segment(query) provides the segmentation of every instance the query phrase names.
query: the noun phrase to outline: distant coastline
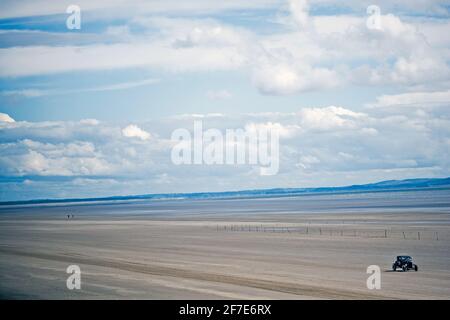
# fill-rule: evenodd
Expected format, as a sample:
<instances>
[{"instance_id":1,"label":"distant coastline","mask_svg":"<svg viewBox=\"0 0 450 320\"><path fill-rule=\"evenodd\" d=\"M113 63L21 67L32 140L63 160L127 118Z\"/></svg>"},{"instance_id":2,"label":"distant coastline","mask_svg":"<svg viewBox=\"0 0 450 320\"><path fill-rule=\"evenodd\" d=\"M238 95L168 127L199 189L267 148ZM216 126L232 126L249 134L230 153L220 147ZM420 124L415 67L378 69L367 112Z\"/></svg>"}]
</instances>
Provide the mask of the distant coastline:
<instances>
[{"instance_id":1,"label":"distant coastline","mask_svg":"<svg viewBox=\"0 0 450 320\"><path fill-rule=\"evenodd\" d=\"M347 193L396 191L446 189L450 189L450 177L445 178L425 178L398 180L390 180L367 184L335 187L297 188L277 188L233 191L213 192L175 193L147 194L141 195L110 196L108 197L83 198L47 199L24 200L14 201L1 201L0 205L42 204L85 202L119 201L136 200L160 200L191 199L222 199L245 198L259 198L276 197L319 194L332 193L338 194Z\"/></svg>"}]
</instances>

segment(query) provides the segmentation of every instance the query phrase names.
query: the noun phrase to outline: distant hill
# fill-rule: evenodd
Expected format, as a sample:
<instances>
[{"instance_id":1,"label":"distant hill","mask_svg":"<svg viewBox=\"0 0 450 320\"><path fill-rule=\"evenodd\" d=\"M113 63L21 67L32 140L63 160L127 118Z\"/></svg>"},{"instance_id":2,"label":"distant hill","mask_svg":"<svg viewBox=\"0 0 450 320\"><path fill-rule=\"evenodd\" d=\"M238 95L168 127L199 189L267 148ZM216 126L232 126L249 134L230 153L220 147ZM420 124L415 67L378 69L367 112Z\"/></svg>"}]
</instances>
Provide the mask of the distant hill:
<instances>
[{"instance_id":1,"label":"distant hill","mask_svg":"<svg viewBox=\"0 0 450 320\"><path fill-rule=\"evenodd\" d=\"M151 200L164 199L218 199L241 198L249 198L276 197L326 193L337 193L373 192L388 191L417 190L443 188L450 188L450 177L446 178L428 178L397 180L388 180L375 183L359 185L354 185L339 187L298 188L280 188L252 190L217 192L181 193L135 195L92 198L52 199L43 199L20 201L14 201L0 202L0 205L31 204L46 203L88 202L101 201L113 201L140 200L147 199Z\"/></svg>"}]
</instances>

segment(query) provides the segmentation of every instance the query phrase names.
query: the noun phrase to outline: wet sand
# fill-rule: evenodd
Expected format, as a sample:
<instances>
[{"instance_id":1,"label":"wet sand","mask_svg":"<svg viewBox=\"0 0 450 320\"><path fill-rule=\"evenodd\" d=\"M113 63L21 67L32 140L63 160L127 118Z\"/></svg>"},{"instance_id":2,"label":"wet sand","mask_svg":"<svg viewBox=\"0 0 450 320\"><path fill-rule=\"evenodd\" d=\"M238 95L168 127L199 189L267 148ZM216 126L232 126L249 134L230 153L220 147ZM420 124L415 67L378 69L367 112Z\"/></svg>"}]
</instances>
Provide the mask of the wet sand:
<instances>
[{"instance_id":1,"label":"wet sand","mask_svg":"<svg viewBox=\"0 0 450 320\"><path fill-rule=\"evenodd\" d=\"M12 206L0 208L0 298L51 299L334 299L450 299L450 211L444 195L441 199L411 206L373 206L362 208L353 202L351 206L339 205L326 202L326 198L316 198L316 207L305 206L306 198L227 200L141 202L98 204ZM391 265L395 255L410 254L421 269L417 272L391 272ZM81 290L67 290L66 285L66 267L73 264L81 267ZM366 286L368 265L379 265L381 269L381 290L369 290ZM74 219L67 219L67 213L74 213Z\"/></svg>"}]
</instances>

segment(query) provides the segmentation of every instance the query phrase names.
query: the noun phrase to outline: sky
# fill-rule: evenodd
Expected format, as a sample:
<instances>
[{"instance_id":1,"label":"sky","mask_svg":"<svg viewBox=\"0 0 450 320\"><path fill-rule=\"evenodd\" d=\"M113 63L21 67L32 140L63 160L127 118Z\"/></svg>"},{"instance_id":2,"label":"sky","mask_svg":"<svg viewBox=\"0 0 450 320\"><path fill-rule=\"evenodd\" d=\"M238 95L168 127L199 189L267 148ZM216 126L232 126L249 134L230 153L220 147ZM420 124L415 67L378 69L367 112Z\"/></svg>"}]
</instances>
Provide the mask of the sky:
<instances>
[{"instance_id":1,"label":"sky","mask_svg":"<svg viewBox=\"0 0 450 320\"><path fill-rule=\"evenodd\" d=\"M266 188L339 186L395 179L450 176L450 32L449 1L432 0L356 1L305 0L153 1L133 0L78 1L2 0L0 4L0 201L52 198L91 197L158 193L219 191ZM280 138L279 171L273 175L260 175L255 165L175 165L171 158L173 131L179 128L193 129L194 121L202 121L204 127L218 130L264 128L276 129ZM80 9L80 29L68 29L67 22L74 13L65 11L72 4Z\"/></svg>"}]
</instances>

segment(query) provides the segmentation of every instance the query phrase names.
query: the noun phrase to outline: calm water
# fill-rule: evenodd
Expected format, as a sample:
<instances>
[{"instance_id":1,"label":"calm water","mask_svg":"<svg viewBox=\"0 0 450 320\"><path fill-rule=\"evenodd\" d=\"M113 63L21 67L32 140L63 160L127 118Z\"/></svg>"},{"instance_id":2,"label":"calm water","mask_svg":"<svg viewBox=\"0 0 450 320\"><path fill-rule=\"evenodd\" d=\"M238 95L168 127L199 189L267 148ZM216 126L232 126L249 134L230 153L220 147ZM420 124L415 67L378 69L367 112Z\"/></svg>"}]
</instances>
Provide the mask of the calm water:
<instances>
[{"instance_id":1,"label":"calm water","mask_svg":"<svg viewBox=\"0 0 450 320\"><path fill-rule=\"evenodd\" d=\"M267 198L194 200L187 199L173 200L142 200L87 203L44 204L5 206L0 206L0 217L4 218L14 216L18 218L30 216L38 217L61 216L65 214L73 214L87 216L93 216L106 214L113 215L149 215L169 217L175 215L223 214L290 213L336 213L340 214L356 212L360 213L381 212L424 212L428 211L450 213L450 189L439 189L435 190L416 190L334 194L319 194L301 195L293 197Z\"/></svg>"}]
</instances>

